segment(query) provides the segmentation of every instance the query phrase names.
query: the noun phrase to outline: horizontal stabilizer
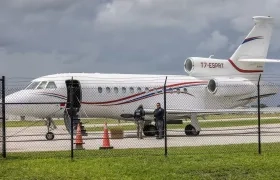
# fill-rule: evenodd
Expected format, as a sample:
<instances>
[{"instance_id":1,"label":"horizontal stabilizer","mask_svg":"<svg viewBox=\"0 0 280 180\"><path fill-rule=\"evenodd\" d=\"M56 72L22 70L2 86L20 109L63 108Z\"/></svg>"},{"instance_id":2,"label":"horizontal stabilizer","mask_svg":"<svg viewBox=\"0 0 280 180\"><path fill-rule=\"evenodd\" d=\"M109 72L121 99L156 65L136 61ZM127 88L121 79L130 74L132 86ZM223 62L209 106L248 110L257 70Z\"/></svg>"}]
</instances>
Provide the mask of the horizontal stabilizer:
<instances>
[{"instance_id":1,"label":"horizontal stabilizer","mask_svg":"<svg viewBox=\"0 0 280 180\"><path fill-rule=\"evenodd\" d=\"M240 59L237 61L248 62L280 62L280 59Z\"/></svg>"}]
</instances>

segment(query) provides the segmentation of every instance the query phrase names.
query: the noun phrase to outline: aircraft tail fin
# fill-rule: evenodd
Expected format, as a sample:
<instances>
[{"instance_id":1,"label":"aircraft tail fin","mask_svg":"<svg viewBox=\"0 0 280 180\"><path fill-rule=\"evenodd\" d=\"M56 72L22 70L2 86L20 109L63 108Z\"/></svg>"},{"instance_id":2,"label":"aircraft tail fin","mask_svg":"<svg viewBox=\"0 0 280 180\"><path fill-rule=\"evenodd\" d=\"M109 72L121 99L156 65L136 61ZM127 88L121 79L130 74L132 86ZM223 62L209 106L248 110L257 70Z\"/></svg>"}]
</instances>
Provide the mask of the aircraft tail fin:
<instances>
[{"instance_id":1,"label":"aircraft tail fin","mask_svg":"<svg viewBox=\"0 0 280 180\"><path fill-rule=\"evenodd\" d=\"M269 16L254 16L253 19L255 23L255 25L242 43L233 54L230 59L234 62L239 60L240 59L265 59L267 56L269 45L270 43L273 26L273 18Z\"/></svg>"},{"instance_id":2,"label":"aircraft tail fin","mask_svg":"<svg viewBox=\"0 0 280 180\"><path fill-rule=\"evenodd\" d=\"M237 74L235 74L253 81L258 81L259 75L263 72L265 63L268 62L278 62L271 59L267 59L267 55L272 33L273 25L273 18L269 16L254 16L253 19L255 23L254 26L242 43L236 50L230 58L229 61L237 72Z\"/></svg>"}]
</instances>

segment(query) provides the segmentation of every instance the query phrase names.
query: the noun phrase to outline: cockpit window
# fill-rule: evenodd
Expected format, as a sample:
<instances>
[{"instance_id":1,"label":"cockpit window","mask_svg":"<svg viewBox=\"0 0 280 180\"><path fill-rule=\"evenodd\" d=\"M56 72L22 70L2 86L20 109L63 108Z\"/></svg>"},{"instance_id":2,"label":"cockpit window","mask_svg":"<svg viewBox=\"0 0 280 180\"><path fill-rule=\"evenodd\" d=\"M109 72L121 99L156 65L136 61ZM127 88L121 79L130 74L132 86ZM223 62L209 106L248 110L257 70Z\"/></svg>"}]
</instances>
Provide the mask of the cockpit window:
<instances>
[{"instance_id":1,"label":"cockpit window","mask_svg":"<svg viewBox=\"0 0 280 180\"><path fill-rule=\"evenodd\" d=\"M39 89L44 89L47 83L47 81L42 81L38 87L36 88Z\"/></svg>"},{"instance_id":2,"label":"cockpit window","mask_svg":"<svg viewBox=\"0 0 280 180\"><path fill-rule=\"evenodd\" d=\"M56 87L56 86L55 82L51 81L49 81L46 87L46 89L55 89Z\"/></svg>"},{"instance_id":3,"label":"cockpit window","mask_svg":"<svg viewBox=\"0 0 280 180\"><path fill-rule=\"evenodd\" d=\"M33 82L29 85L25 88L27 89L35 89L38 85L40 82L34 81L36 82Z\"/></svg>"}]
</instances>

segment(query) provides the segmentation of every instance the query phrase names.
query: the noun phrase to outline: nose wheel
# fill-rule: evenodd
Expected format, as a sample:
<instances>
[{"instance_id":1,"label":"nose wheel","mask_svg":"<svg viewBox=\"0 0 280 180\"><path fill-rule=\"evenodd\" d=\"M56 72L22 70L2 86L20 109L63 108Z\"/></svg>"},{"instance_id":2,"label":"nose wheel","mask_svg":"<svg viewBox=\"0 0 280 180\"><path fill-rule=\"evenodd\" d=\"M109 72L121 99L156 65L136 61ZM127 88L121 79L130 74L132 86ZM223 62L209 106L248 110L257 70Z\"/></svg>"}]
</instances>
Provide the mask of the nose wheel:
<instances>
[{"instance_id":1,"label":"nose wheel","mask_svg":"<svg viewBox=\"0 0 280 180\"><path fill-rule=\"evenodd\" d=\"M50 130L53 130L57 128L56 125L55 125L53 120L51 119L53 118L48 118L50 117L46 118L47 131L48 131L45 136L47 140L53 140L54 138L54 133L50 132Z\"/></svg>"},{"instance_id":2,"label":"nose wheel","mask_svg":"<svg viewBox=\"0 0 280 180\"><path fill-rule=\"evenodd\" d=\"M50 132L46 133L46 136L45 136L47 140L53 140L54 138L54 133Z\"/></svg>"}]
</instances>

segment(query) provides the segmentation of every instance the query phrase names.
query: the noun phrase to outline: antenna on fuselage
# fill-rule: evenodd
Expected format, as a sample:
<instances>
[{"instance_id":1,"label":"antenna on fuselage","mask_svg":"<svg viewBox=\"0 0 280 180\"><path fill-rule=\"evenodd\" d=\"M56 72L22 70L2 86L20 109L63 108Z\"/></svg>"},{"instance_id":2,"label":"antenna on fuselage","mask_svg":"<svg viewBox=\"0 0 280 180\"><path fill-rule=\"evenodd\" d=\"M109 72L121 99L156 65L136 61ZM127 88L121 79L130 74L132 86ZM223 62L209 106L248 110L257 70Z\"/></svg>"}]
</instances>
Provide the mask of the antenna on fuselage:
<instances>
[{"instance_id":1,"label":"antenna on fuselage","mask_svg":"<svg viewBox=\"0 0 280 180\"><path fill-rule=\"evenodd\" d=\"M210 55L209 58L211 58L215 55Z\"/></svg>"}]
</instances>

